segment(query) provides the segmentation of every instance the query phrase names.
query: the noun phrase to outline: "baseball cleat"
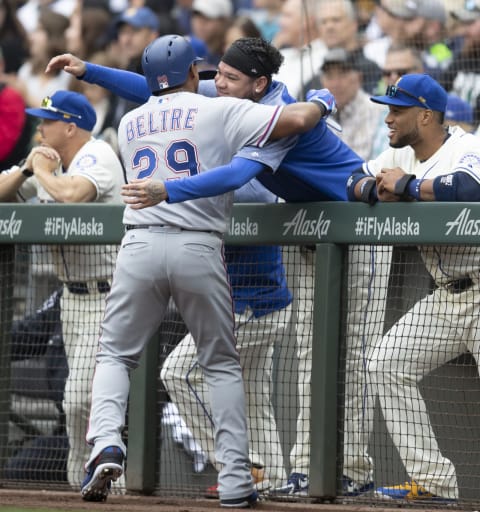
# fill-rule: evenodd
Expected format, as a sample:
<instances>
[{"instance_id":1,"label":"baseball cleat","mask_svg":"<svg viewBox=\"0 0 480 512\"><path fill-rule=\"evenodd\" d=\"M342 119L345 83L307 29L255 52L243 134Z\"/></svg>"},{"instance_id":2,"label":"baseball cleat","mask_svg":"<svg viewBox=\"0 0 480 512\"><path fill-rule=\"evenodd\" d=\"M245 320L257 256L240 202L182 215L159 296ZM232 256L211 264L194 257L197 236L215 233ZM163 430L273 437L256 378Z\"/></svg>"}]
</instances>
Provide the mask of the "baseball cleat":
<instances>
[{"instance_id":1,"label":"baseball cleat","mask_svg":"<svg viewBox=\"0 0 480 512\"><path fill-rule=\"evenodd\" d=\"M248 496L242 498L228 499L220 499L220 506L224 508L250 508L256 505L258 499L258 495L256 491Z\"/></svg>"},{"instance_id":2,"label":"baseball cleat","mask_svg":"<svg viewBox=\"0 0 480 512\"><path fill-rule=\"evenodd\" d=\"M88 472L81 486L81 493L83 500L88 501L99 502L106 501L108 494L110 491L112 481L116 481L123 473L123 465L124 455L120 448L115 446L111 446L104 449L90 465Z\"/></svg>"},{"instance_id":3,"label":"baseball cleat","mask_svg":"<svg viewBox=\"0 0 480 512\"><path fill-rule=\"evenodd\" d=\"M390 499L413 500L411 501L420 500L431 500L439 502L452 503L456 501L455 499L438 496L429 492L429 491L412 480L399 485L387 487L380 487L376 489L375 493L378 497Z\"/></svg>"},{"instance_id":4,"label":"baseball cleat","mask_svg":"<svg viewBox=\"0 0 480 512\"><path fill-rule=\"evenodd\" d=\"M265 477L265 471L263 466L254 462L251 469L252 479L254 486L255 490L259 493L264 493L270 489L271 485L270 481ZM217 483L207 488L204 497L210 499L219 499L218 487L218 483Z\"/></svg>"},{"instance_id":5,"label":"baseball cleat","mask_svg":"<svg viewBox=\"0 0 480 512\"><path fill-rule=\"evenodd\" d=\"M308 476L306 474L293 472L289 477L285 486L274 489L273 493L279 496L283 495L286 496L308 496L309 482Z\"/></svg>"},{"instance_id":6,"label":"baseball cleat","mask_svg":"<svg viewBox=\"0 0 480 512\"><path fill-rule=\"evenodd\" d=\"M342 482L343 496L360 496L374 490L374 482L370 480L370 481L362 484L351 479L347 476L343 474Z\"/></svg>"},{"instance_id":7,"label":"baseball cleat","mask_svg":"<svg viewBox=\"0 0 480 512\"><path fill-rule=\"evenodd\" d=\"M205 492L205 498L210 499L217 499L219 498L218 487L218 483L217 483L210 486L208 487Z\"/></svg>"}]
</instances>

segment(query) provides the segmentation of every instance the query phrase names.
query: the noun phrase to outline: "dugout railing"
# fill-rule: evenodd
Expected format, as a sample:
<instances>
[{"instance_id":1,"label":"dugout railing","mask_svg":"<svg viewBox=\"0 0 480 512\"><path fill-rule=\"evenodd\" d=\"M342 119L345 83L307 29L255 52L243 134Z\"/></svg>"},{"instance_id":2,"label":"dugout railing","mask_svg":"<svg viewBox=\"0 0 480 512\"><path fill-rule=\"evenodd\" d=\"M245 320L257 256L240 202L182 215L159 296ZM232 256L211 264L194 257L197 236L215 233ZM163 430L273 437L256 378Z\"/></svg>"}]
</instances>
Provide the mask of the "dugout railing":
<instances>
[{"instance_id":1,"label":"dugout railing","mask_svg":"<svg viewBox=\"0 0 480 512\"><path fill-rule=\"evenodd\" d=\"M478 245L480 241L480 205L472 203L415 203L368 206L363 204L329 203L234 205L227 242L232 245L279 245L292 248L307 246L315 252L314 309L312 328L312 380L310 470L310 497L322 500L341 497L343 432L342 427L342 343L344 338L347 248L366 244L379 247L412 248L420 244ZM6 460L11 418L11 367L9 349L9 337L14 314L14 281L19 247L40 244L117 244L123 235L122 206L102 205L69 205L1 204L0 211L0 461L2 468ZM152 413L152 406L157 400L159 344L152 340L144 354L140 368L133 372L128 421L128 490L151 494L159 490L159 446L162 442L158 417ZM464 400L465 425L448 424L447 443L456 454L453 459L463 467L465 487L460 493L469 503L480 502L478 487L479 467L476 461L480 450L478 418L479 385L474 363L467 355L457 366L453 375L442 373L433 377L447 388L465 372L469 381L459 386L458 395L452 400ZM380 426L381 446L372 452L385 461L379 467L398 463L398 455ZM441 415L453 408L454 404L444 403L437 412ZM0 486L15 485L0 473ZM405 308L406 301L393 297L390 302L401 302L400 310ZM425 277L412 275L405 285ZM390 480L404 476L400 468ZM382 424L377 412L376 424ZM400 263L406 263L402 252ZM288 467L288 452L284 456Z\"/></svg>"}]
</instances>

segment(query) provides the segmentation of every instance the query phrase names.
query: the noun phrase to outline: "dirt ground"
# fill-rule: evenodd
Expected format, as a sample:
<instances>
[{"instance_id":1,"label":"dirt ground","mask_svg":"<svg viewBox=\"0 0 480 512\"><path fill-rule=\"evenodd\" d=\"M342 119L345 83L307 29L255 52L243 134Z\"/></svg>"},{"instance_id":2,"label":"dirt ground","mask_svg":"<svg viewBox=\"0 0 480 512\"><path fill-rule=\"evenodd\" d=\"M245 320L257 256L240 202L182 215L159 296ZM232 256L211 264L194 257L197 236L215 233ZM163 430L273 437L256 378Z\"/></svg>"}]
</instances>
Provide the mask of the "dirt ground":
<instances>
[{"instance_id":1,"label":"dirt ground","mask_svg":"<svg viewBox=\"0 0 480 512\"><path fill-rule=\"evenodd\" d=\"M214 510L226 510L220 508L218 500L201 499L165 498L158 496L150 496L134 495L118 496L110 495L106 503L93 503L83 501L77 493L39 490L10 490L0 489L0 511L2 506L29 507L34 507L38 509L84 511L82 510L113 512L208 512ZM290 503L263 501L255 509L259 511L292 512L314 511L325 512L339 512L337 507L304 503Z\"/></svg>"},{"instance_id":2,"label":"dirt ground","mask_svg":"<svg viewBox=\"0 0 480 512\"><path fill-rule=\"evenodd\" d=\"M12 490L0 489L0 509L5 506L38 508L39 512L43 510L67 510L76 511L133 512L210 512L214 510L221 510L218 500L198 499L186 499L164 498L157 496L129 495L123 496L109 496L108 501L104 503L94 503L82 501L77 493L39 490ZM370 512L391 512L399 509L395 507L385 508L376 506L339 504L320 504L303 502L299 503L274 501L269 500L260 502L254 509L260 512ZM434 512L425 508L418 508L408 507L409 512ZM432 510L439 512L438 508Z\"/></svg>"}]
</instances>

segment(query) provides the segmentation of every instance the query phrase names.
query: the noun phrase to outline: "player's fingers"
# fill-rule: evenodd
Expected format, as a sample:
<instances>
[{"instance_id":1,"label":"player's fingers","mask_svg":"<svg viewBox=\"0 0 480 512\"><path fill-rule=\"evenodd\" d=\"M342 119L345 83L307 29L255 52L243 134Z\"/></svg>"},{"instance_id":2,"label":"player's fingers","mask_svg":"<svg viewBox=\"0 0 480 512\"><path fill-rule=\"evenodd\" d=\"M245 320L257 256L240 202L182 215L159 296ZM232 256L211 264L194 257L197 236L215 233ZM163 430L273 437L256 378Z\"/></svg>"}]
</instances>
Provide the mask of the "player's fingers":
<instances>
[{"instance_id":1,"label":"player's fingers","mask_svg":"<svg viewBox=\"0 0 480 512\"><path fill-rule=\"evenodd\" d=\"M34 150L35 154L39 153L50 159L55 160L59 159L58 158L58 154L53 148L46 146L40 145L42 146L37 146Z\"/></svg>"},{"instance_id":2,"label":"player's fingers","mask_svg":"<svg viewBox=\"0 0 480 512\"><path fill-rule=\"evenodd\" d=\"M61 69L66 65L68 64L69 60L67 55L66 54L62 54L54 57L49 61L45 70L46 74L47 73L51 71Z\"/></svg>"},{"instance_id":3,"label":"player's fingers","mask_svg":"<svg viewBox=\"0 0 480 512\"><path fill-rule=\"evenodd\" d=\"M125 203L131 205L141 202L137 196L133 195L127 195L129 196L124 196L123 200L124 202Z\"/></svg>"},{"instance_id":4,"label":"player's fingers","mask_svg":"<svg viewBox=\"0 0 480 512\"><path fill-rule=\"evenodd\" d=\"M130 203L129 204L130 208L135 209L133 210L138 210L152 206L151 202L139 201L138 198L134 198L137 200Z\"/></svg>"},{"instance_id":5,"label":"player's fingers","mask_svg":"<svg viewBox=\"0 0 480 512\"><path fill-rule=\"evenodd\" d=\"M145 191L140 190L137 188L129 188L125 189L121 189L121 195L125 198L129 198L133 200L140 201L144 201L146 197L146 195Z\"/></svg>"},{"instance_id":6,"label":"player's fingers","mask_svg":"<svg viewBox=\"0 0 480 512\"><path fill-rule=\"evenodd\" d=\"M130 183L122 185L122 191L130 193L135 193L139 191L140 189L140 187L135 183Z\"/></svg>"}]
</instances>

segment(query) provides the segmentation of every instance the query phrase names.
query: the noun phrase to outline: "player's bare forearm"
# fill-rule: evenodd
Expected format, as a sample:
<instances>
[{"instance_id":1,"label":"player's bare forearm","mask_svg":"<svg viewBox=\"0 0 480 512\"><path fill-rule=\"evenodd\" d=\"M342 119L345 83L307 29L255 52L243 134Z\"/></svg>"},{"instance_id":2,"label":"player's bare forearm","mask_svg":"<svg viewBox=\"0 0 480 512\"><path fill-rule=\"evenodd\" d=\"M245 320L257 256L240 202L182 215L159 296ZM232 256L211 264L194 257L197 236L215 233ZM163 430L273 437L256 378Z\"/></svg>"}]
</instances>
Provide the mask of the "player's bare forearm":
<instances>
[{"instance_id":1,"label":"player's bare forearm","mask_svg":"<svg viewBox=\"0 0 480 512\"><path fill-rule=\"evenodd\" d=\"M59 161L48 157L38 151L32 158L32 169L38 181L55 201L63 203L76 203L89 202L95 199L97 191L92 182L83 176L59 176L55 175L55 171L58 167Z\"/></svg>"},{"instance_id":2,"label":"player's bare forearm","mask_svg":"<svg viewBox=\"0 0 480 512\"><path fill-rule=\"evenodd\" d=\"M27 179L22 173L20 169L10 173L0 173L0 202L16 202L16 194L18 190L23 183Z\"/></svg>"},{"instance_id":3,"label":"player's bare forearm","mask_svg":"<svg viewBox=\"0 0 480 512\"><path fill-rule=\"evenodd\" d=\"M162 202L169 198L163 182L154 180L150 178L145 178L143 179L133 179L130 183L123 185L121 193L124 199L124 202L129 205L133 209L141 209L153 206Z\"/></svg>"},{"instance_id":4,"label":"player's bare forearm","mask_svg":"<svg viewBox=\"0 0 480 512\"><path fill-rule=\"evenodd\" d=\"M86 71L86 66L85 62L80 59L72 54L67 53L65 54L57 55L51 59L47 65L45 72L47 73L62 70L66 72L71 74L76 77L80 77L84 75Z\"/></svg>"},{"instance_id":5,"label":"player's bare forearm","mask_svg":"<svg viewBox=\"0 0 480 512\"><path fill-rule=\"evenodd\" d=\"M288 136L299 134L307 131L311 129L318 123L325 113L324 106L312 102L297 102L285 106L282 111L275 127L271 134L270 139L277 139Z\"/></svg>"}]
</instances>

